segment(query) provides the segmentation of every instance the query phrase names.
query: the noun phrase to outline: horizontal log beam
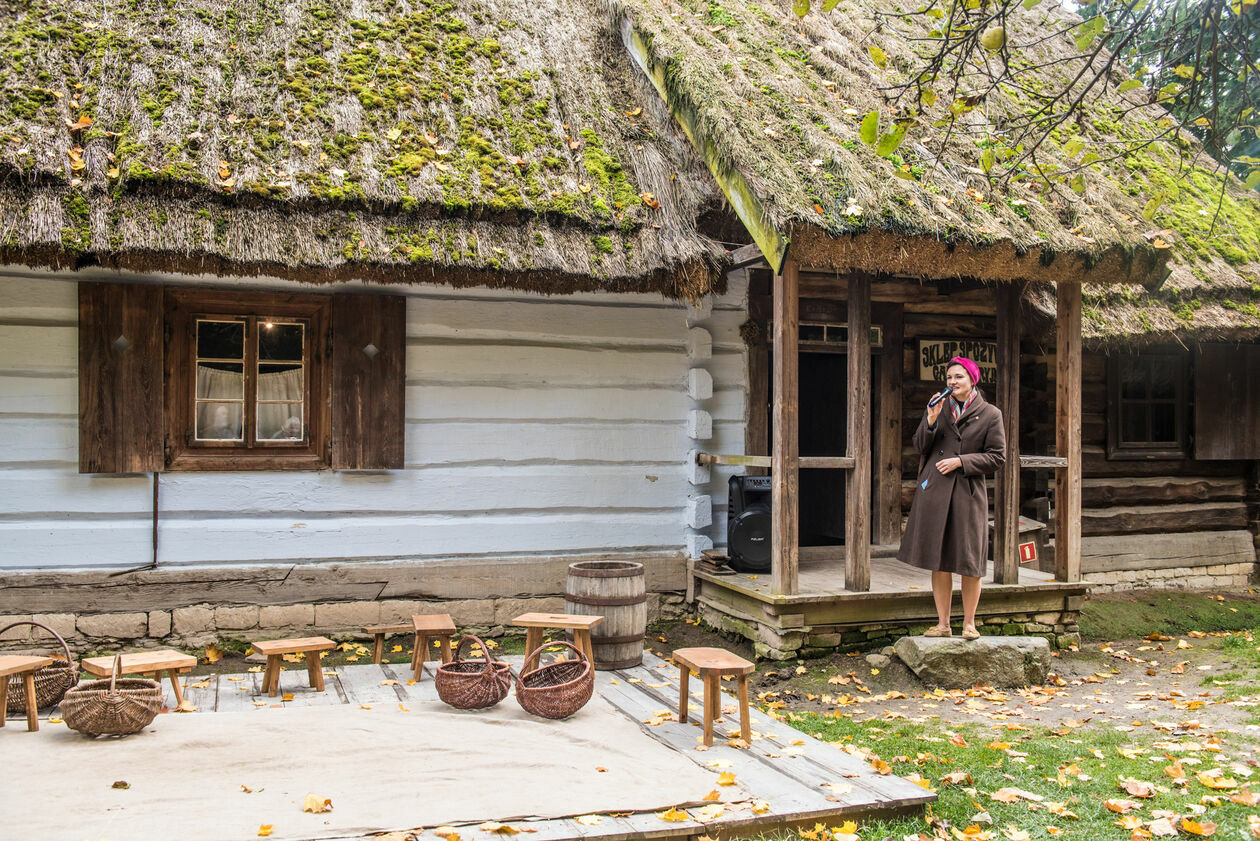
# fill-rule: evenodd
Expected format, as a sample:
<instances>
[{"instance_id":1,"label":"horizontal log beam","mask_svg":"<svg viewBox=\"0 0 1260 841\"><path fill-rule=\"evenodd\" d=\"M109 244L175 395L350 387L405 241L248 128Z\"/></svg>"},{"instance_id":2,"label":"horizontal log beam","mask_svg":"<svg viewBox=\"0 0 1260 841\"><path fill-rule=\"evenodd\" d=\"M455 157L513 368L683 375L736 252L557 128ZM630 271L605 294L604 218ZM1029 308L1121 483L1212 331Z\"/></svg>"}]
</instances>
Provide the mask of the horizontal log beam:
<instances>
[{"instance_id":1,"label":"horizontal log beam","mask_svg":"<svg viewBox=\"0 0 1260 841\"><path fill-rule=\"evenodd\" d=\"M1047 468L1051 469L1064 468L1068 467L1068 459L1065 457L1020 455L1020 465L1021 469L1036 469Z\"/></svg>"},{"instance_id":2,"label":"horizontal log beam","mask_svg":"<svg viewBox=\"0 0 1260 841\"><path fill-rule=\"evenodd\" d=\"M771 456L699 453L696 460L698 464L755 467L771 467ZM851 457L799 457L799 469L853 469L856 460Z\"/></svg>"}]
</instances>

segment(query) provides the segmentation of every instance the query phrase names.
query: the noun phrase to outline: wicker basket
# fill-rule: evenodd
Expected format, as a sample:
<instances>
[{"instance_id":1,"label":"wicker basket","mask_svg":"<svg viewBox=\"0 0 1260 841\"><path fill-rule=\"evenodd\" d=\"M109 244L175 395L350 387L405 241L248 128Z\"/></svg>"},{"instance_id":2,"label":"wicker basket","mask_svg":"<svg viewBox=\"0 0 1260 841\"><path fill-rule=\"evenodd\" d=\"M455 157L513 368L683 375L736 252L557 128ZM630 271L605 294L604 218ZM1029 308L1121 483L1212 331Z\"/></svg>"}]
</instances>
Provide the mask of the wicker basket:
<instances>
[{"instance_id":1,"label":"wicker basket","mask_svg":"<svg viewBox=\"0 0 1260 841\"><path fill-rule=\"evenodd\" d=\"M161 709L165 694L157 681L134 678L120 679L121 655L116 655L109 680L88 681L69 690L61 702L62 717L67 726L88 736L111 735L130 735L138 732L150 724Z\"/></svg>"},{"instance_id":2,"label":"wicker basket","mask_svg":"<svg viewBox=\"0 0 1260 841\"><path fill-rule=\"evenodd\" d=\"M494 660L488 648L477 636L464 636L458 644L451 662L439 666L435 673L435 686L441 700L454 707L467 710L488 708L498 703L508 694L511 682L511 673L509 665ZM465 645L479 645L485 661L463 660L463 653Z\"/></svg>"},{"instance_id":3,"label":"wicker basket","mask_svg":"<svg viewBox=\"0 0 1260 841\"><path fill-rule=\"evenodd\" d=\"M577 659L558 660L516 677L516 698L522 707L531 714L550 719L562 719L573 715L593 697L594 673L591 663L582 650L567 642L557 641L543 644L534 652L527 654L526 662L541 657L544 649L554 646L565 646L577 654Z\"/></svg>"},{"instance_id":4,"label":"wicker basket","mask_svg":"<svg viewBox=\"0 0 1260 841\"><path fill-rule=\"evenodd\" d=\"M0 635L16 626L25 624L40 628L54 636L61 645L65 654L64 658L54 657L54 664L35 670L34 675L36 706L41 709L53 706L61 701L66 691L78 682L78 670L67 644L57 632L42 623L31 621L20 621L9 624L0 630ZM7 713L25 713L26 703L24 683L21 675L14 675L9 678L7 701Z\"/></svg>"}]
</instances>

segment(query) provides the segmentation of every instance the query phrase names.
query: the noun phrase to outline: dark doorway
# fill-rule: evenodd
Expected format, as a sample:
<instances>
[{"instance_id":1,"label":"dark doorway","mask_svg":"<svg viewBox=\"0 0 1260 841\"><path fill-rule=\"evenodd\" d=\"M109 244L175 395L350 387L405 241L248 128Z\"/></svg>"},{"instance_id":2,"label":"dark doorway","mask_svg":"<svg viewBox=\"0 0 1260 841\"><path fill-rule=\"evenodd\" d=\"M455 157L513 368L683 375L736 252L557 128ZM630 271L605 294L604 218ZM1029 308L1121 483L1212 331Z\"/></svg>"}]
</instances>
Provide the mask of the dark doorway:
<instances>
[{"instance_id":1,"label":"dark doorway","mask_svg":"<svg viewBox=\"0 0 1260 841\"><path fill-rule=\"evenodd\" d=\"M799 447L801 456L846 456L848 412L847 397L847 355L834 353L816 353L802 352L799 356ZM800 546L843 545L845 533L845 492L847 471L831 469L800 470L799 521Z\"/></svg>"}]
</instances>

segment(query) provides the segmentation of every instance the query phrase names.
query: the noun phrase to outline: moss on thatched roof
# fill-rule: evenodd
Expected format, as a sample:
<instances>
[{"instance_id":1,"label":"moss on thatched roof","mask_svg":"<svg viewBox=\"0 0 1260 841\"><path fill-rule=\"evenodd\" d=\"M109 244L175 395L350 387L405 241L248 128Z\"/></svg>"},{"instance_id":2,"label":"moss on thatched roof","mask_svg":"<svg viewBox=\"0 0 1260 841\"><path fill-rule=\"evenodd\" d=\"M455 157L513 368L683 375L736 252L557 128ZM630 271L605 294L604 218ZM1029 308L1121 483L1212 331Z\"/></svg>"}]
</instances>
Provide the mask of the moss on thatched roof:
<instances>
[{"instance_id":1,"label":"moss on thatched roof","mask_svg":"<svg viewBox=\"0 0 1260 841\"><path fill-rule=\"evenodd\" d=\"M136 0L33 0L8 9L0 26L0 261L210 272L267 273L319 282L344 278L510 285L554 292L578 289L651 289L692 297L712 289L721 251L697 233L696 218L720 196L659 100L638 78L596 0L355 0L193 0L177 3Z\"/></svg>"},{"instance_id":2,"label":"moss on thatched roof","mask_svg":"<svg viewBox=\"0 0 1260 841\"><path fill-rule=\"evenodd\" d=\"M773 264L788 237L792 256L804 265L942 277L1155 284L1164 274L1169 252L1154 245L1148 231L1173 227L1171 242L1185 271L1230 283L1241 282L1260 258L1260 237L1255 200L1232 178L1219 216L1215 215L1221 177L1210 160L1194 162L1188 179L1175 177L1180 157L1199 150L1192 137L1176 130L1163 108L1142 104L1150 94L1140 89L1120 93L1123 71L1093 92L1081 120L1058 127L1035 157L1042 172L1067 171L1092 153L1104 159L1085 169L1079 195L1065 185L1047 191L1034 176L1001 187L986 176L985 150L1001 147L1006 119L1034 107L1039 94L1004 87L964 114L950 130L934 126L952 107L945 97L927 108L900 148L884 156L861 139L860 126L867 114L879 112L880 132L891 132L896 117L888 98L895 87L916 77L936 44L911 16L902 17L899 33L878 21L876 13L912 12L921 6L910 0L873 5L863 0L842 0L828 14L816 10L798 21L788 0L614 0L624 39L683 123L689 125L716 176ZM1017 10L1006 31L1040 36L1036 43L1012 43L1011 61L1033 72L1043 92L1059 91L1084 59L1058 62L1077 53L1068 24L1077 18L1048 2L1031 11ZM1143 219L1144 206L1161 193L1164 202L1153 219ZM1146 146L1148 139L1170 132L1175 142Z\"/></svg>"}]
</instances>

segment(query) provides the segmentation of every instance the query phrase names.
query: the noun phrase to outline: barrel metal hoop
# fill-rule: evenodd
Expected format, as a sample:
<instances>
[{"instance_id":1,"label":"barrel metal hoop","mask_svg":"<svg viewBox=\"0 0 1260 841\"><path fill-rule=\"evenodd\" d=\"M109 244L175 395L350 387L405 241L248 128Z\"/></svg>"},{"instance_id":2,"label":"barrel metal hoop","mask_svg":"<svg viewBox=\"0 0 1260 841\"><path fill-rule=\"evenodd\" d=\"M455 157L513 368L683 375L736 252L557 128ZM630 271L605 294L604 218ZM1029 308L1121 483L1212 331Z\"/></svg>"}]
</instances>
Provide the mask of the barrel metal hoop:
<instances>
[{"instance_id":1,"label":"barrel metal hoop","mask_svg":"<svg viewBox=\"0 0 1260 841\"><path fill-rule=\"evenodd\" d=\"M577 577L600 578L635 578L644 576L643 564L632 564L627 563L624 567L612 568L582 568L572 564L568 570L568 574Z\"/></svg>"},{"instance_id":2,"label":"barrel metal hoop","mask_svg":"<svg viewBox=\"0 0 1260 841\"><path fill-rule=\"evenodd\" d=\"M636 667L642 664L642 658L641 657L630 659L608 662L597 662L596 667L600 671L621 670Z\"/></svg>"},{"instance_id":3,"label":"barrel metal hoop","mask_svg":"<svg viewBox=\"0 0 1260 841\"><path fill-rule=\"evenodd\" d=\"M622 606L646 603L646 593L635 596L593 596L569 594L564 595L566 602L592 606Z\"/></svg>"},{"instance_id":4,"label":"barrel metal hoop","mask_svg":"<svg viewBox=\"0 0 1260 841\"><path fill-rule=\"evenodd\" d=\"M592 646L625 644L642 641L645 637L645 633L605 637L595 636L593 628L592 635Z\"/></svg>"}]
</instances>

